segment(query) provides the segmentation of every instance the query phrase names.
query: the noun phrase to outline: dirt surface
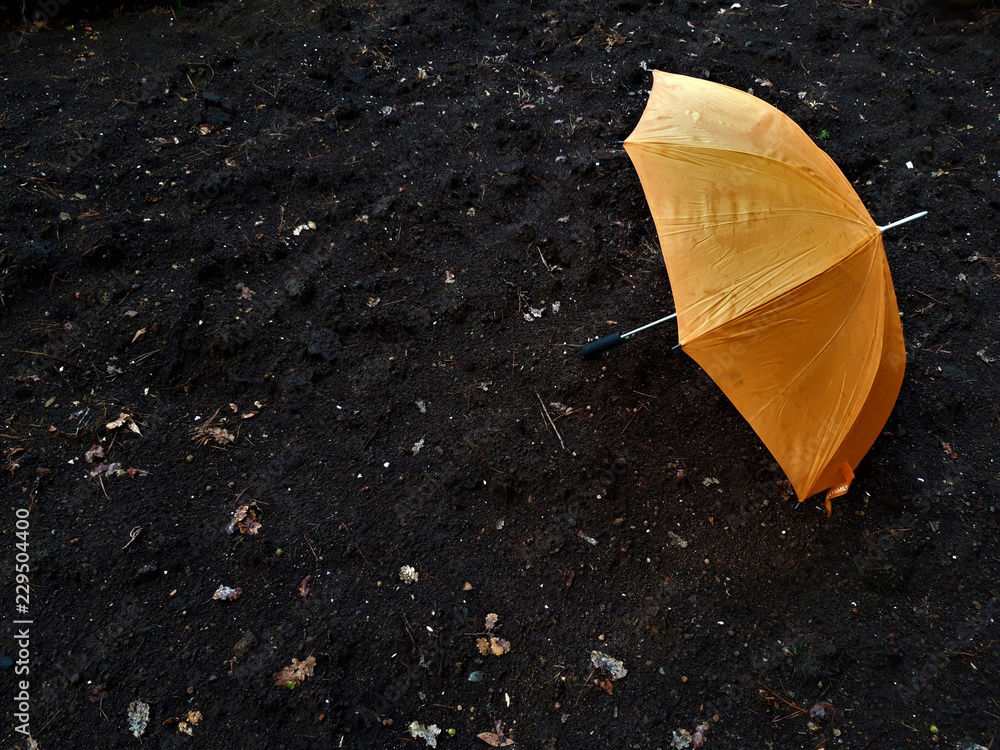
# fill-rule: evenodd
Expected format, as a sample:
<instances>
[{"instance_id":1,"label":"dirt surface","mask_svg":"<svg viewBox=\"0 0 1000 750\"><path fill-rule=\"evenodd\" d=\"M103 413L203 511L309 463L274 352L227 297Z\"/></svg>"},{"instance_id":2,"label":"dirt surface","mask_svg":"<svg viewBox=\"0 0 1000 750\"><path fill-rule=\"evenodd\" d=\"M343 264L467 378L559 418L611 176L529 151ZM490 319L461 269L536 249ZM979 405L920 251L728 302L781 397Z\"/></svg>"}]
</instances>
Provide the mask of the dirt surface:
<instances>
[{"instance_id":1,"label":"dirt surface","mask_svg":"<svg viewBox=\"0 0 1000 750\"><path fill-rule=\"evenodd\" d=\"M7 36L0 63L0 342L3 470L4 732L13 746L26 709L39 748L135 747L127 716L137 700L149 705L144 747L424 748L409 723L441 728L437 747L487 747L477 734L499 730L525 748L667 748L706 722L705 748L886 748L990 744L1000 728L996 437L1000 420L998 220L1000 15L986 3L745 2L270 2L247 0L84 20L71 3L32 32ZM893 415L829 520L818 496L796 510L777 464L712 381L679 350L667 325L594 362L578 356L588 338L637 326L672 311L670 288L639 182L619 143L639 120L655 67L748 89L790 115L841 165L879 224L925 209L931 216L886 236L908 349L907 375ZM626 676L592 665L592 650L624 662ZM293 658L312 666L311 677L275 677ZM242 589L238 600L212 599L221 585ZM8 698L23 679L30 700Z\"/></svg>"}]
</instances>

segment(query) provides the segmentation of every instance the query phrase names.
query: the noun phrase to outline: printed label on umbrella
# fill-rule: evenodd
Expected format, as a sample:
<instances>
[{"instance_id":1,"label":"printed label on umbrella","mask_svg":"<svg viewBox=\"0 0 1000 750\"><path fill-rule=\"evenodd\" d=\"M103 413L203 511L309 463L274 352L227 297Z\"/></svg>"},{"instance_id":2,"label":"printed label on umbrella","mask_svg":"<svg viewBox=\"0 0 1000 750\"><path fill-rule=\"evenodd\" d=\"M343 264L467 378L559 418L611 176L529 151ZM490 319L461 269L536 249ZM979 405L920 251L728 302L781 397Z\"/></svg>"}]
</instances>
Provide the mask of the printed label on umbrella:
<instances>
[{"instance_id":1,"label":"printed label on umbrella","mask_svg":"<svg viewBox=\"0 0 1000 750\"><path fill-rule=\"evenodd\" d=\"M848 464L844 463L838 468L846 481L829 489L826 496L824 504L827 511L828 515L832 515L832 507L831 500L846 494L855 475Z\"/></svg>"}]
</instances>

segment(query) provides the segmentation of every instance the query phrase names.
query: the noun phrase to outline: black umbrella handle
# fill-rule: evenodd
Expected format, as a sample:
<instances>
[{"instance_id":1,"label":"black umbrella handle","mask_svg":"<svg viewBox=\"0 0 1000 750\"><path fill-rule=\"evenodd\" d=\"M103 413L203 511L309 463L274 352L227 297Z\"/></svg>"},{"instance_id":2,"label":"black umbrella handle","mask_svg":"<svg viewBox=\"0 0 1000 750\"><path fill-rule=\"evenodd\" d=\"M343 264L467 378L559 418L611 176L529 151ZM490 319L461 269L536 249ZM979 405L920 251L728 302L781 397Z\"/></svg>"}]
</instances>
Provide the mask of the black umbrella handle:
<instances>
[{"instance_id":1,"label":"black umbrella handle","mask_svg":"<svg viewBox=\"0 0 1000 750\"><path fill-rule=\"evenodd\" d=\"M588 343L583 346L581 350L583 357L590 358L618 346L628 340L622 337L622 333L616 333L609 335Z\"/></svg>"}]
</instances>

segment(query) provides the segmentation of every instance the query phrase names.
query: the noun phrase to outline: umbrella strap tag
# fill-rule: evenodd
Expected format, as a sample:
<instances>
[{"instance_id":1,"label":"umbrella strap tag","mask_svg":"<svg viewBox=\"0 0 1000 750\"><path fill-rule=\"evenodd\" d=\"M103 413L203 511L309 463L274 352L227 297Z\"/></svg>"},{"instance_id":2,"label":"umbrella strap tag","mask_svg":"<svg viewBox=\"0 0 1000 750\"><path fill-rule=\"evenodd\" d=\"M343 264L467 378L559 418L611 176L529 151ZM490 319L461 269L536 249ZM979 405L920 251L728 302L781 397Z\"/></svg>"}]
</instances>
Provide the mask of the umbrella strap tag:
<instances>
[{"instance_id":1,"label":"umbrella strap tag","mask_svg":"<svg viewBox=\"0 0 1000 750\"><path fill-rule=\"evenodd\" d=\"M845 481L829 489L825 499L825 506L829 516L832 512L832 506L830 501L847 493L851 483L855 476L849 464L845 463L838 468Z\"/></svg>"}]
</instances>

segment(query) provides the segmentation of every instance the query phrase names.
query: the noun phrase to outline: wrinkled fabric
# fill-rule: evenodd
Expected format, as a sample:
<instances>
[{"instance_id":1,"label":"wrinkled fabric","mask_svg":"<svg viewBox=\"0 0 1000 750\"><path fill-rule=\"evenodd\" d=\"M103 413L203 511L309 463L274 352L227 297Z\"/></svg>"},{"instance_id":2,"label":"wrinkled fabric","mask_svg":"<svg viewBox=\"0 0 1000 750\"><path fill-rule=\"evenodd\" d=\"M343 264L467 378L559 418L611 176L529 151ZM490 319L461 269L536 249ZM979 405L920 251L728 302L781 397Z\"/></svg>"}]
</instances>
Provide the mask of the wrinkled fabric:
<instances>
[{"instance_id":1,"label":"wrinkled fabric","mask_svg":"<svg viewBox=\"0 0 1000 750\"><path fill-rule=\"evenodd\" d=\"M800 500L844 482L843 466L856 467L882 430L900 391L906 358L897 305L881 233L848 180L832 160L787 115L752 95L715 83L657 71L647 108L624 145L637 171L656 226L673 293L682 348L710 375L750 424L784 470Z\"/></svg>"}]
</instances>

